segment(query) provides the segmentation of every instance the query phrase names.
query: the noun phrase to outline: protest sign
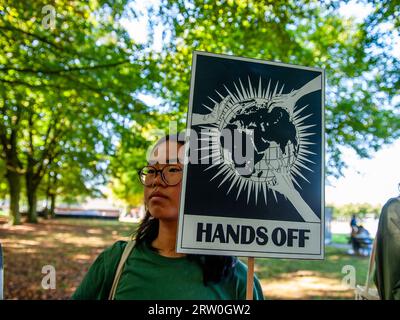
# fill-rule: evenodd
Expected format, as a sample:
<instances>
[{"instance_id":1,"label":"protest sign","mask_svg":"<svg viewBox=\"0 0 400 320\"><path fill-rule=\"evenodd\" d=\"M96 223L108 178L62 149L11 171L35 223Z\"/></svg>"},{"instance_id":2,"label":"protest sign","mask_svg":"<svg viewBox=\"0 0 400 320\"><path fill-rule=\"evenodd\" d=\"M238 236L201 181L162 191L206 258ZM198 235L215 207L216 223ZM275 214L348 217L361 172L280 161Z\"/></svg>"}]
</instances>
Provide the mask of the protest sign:
<instances>
[{"instance_id":1,"label":"protest sign","mask_svg":"<svg viewBox=\"0 0 400 320\"><path fill-rule=\"evenodd\" d=\"M185 146L186 155L182 188L177 246L177 252L188 253L264 257L322 259L324 242L324 73L322 69L195 51L193 55L192 74L186 136L187 142Z\"/></svg>"}]
</instances>

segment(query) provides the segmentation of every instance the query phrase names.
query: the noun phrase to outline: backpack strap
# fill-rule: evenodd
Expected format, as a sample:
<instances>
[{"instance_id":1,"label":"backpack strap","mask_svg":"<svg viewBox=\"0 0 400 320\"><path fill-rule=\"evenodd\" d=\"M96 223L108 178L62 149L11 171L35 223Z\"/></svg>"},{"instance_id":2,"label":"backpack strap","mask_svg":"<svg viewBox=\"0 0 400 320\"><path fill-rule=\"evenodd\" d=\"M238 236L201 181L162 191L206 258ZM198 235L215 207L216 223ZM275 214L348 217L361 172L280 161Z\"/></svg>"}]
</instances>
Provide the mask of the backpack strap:
<instances>
[{"instance_id":1,"label":"backpack strap","mask_svg":"<svg viewBox=\"0 0 400 320\"><path fill-rule=\"evenodd\" d=\"M118 284L126 261L135 245L135 241L133 240L129 240L131 241L128 241L123 252L116 271L111 289L109 295L108 300L114 300L115 295Z\"/></svg>"}]
</instances>

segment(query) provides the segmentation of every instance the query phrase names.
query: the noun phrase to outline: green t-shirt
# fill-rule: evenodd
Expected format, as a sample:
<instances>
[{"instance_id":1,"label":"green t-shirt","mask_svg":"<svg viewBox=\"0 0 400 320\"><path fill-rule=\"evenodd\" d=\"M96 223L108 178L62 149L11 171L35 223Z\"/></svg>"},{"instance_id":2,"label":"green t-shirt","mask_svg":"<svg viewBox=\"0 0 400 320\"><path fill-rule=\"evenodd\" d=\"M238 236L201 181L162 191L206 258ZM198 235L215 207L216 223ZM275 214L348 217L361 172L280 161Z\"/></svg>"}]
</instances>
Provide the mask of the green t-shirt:
<instances>
[{"instance_id":1,"label":"green t-shirt","mask_svg":"<svg viewBox=\"0 0 400 320\"><path fill-rule=\"evenodd\" d=\"M246 284L247 266L238 260L231 276L217 283L208 283L206 287L203 283L202 270L198 263L185 257L173 258L161 256L143 243L132 251L125 264L115 295L116 300L164 299L179 300L192 300L245 299L246 293ZM86 300L95 299L107 299L111 288L116 270L123 251L127 242L119 241L101 253L90 268L82 282L73 295L72 299ZM254 300L263 300L263 295L259 280L254 276L254 289L253 296Z\"/></svg>"}]
</instances>

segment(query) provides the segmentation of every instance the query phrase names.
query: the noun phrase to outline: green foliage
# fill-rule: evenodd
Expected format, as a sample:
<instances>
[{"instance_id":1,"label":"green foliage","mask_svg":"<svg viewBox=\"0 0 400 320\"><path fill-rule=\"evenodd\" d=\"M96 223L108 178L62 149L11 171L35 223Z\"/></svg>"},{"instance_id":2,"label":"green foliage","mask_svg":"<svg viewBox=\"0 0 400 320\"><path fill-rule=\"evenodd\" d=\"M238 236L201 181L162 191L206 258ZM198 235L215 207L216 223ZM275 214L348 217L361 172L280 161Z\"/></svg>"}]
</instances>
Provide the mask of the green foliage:
<instances>
[{"instance_id":1,"label":"green foliage","mask_svg":"<svg viewBox=\"0 0 400 320\"><path fill-rule=\"evenodd\" d=\"M175 132L183 129L183 123L179 121L179 115L170 113L166 114L151 112L151 117L149 117L144 125L137 122L133 123L130 131L125 138L122 138L118 145L116 155L111 159L109 168L111 173L112 178L109 185L114 196L130 206L138 206L143 203L143 187L139 181L137 171L147 164L146 159L147 153L158 139L169 133ZM172 122L175 128L168 128Z\"/></svg>"},{"instance_id":2,"label":"green foliage","mask_svg":"<svg viewBox=\"0 0 400 320\"><path fill-rule=\"evenodd\" d=\"M368 203L350 203L352 204L347 204L339 206L339 205L334 206L335 205L331 205L331 207L333 207L333 217L345 217L349 218L354 214L359 218L364 218L366 214L374 214L376 218L377 217L379 216L381 209L382 208L378 205L372 205Z\"/></svg>"},{"instance_id":3,"label":"green foliage","mask_svg":"<svg viewBox=\"0 0 400 320\"><path fill-rule=\"evenodd\" d=\"M110 186L114 196L124 201L127 205L138 206L143 202L143 188L137 176L137 172L141 167L145 165L145 150L136 148L135 149L131 149L129 153L122 152L123 149L120 149L122 154L115 158L112 163L113 169L113 177L110 183Z\"/></svg>"},{"instance_id":4,"label":"green foliage","mask_svg":"<svg viewBox=\"0 0 400 320\"><path fill-rule=\"evenodd\" d=\"M145 105L133 97L134 93L147 83L140 76L142 65L139 46L133 43L119 23L119 19L124 13L125 1L78 1L74 2L58 0L52 4L56 12L54 28L47 28L43 21L45 17L41 9L48 3L44 1L26 2L5 1L1 3L0 44L2 50L0 54L0 128L1 154L9 169L24 175L27 187L28 197L35 193L44 176L51 171L62 186L51 186L70 198L75 194L90 194L96 185L105 183L110 157L114 156L116 143L129 127L129 121L141 121L139 115L148 114Z\"/></svg>"},{"instance_id":5,"label":"green foliage","mask_svg":"<svg viewBox=\"0 0 400 320\"><path fill-rule=\"evenodd\" d=\"M136 171L145 164L146 149L162 135L168 132L169 121L176 121L178 131L184 128L189 95L191 52L195 49L325 68L327 79L326 102L327 164L330 174L339 175L344 165L340 149L348 145L363 157L367 157L375 150L400 136L399 106L394 99L399 92L399 59L393 56L394 34L398 35L400 3L393 1L364 1L372 4L373 11L361 24L339 15L338 6L349 1L320 1L296 0L292 1L190 0L161 0L159 8L149 7L150 40L142 45L135 43L121 24L121 18L137 19L138 12L127 8L128 0L97 1L80 1L54 0L50 4L55 11L54 24L49 27L49 7L47 1L21 1L1 0L0 8L0 197L4 198L6 193L14 194L14 202L19 201L15 194L26 190L25 201L32 202L30 195L38 193L39 200L52 194L67 202L81 197L101 195L101 186L110 185L114 195L129 205L139 205L143 190L137 179ZM141 91L162 99L162 106L149 107L136 98ZM152 47L156 29L161 23L164 31L162 48L159 52ZM17 186L15 174L21 177L21 186ZM10 181L14 181L15 190L10 190Z\"/></svg>"},{"instance_id":6,"label":"green foliage","mask_svg":"<svg viewBox=\"0 0 400 320\"><path fill-rule=\"evenodd\" d=\"M170 41L165 41L159 57L157 71L161 78L157 94L165 98L183 113L188 103L191 54L192 50L199 50L243 56L325 68L327 81L326 96L326 110L327 158L328 174L340 175L345 164L342 159L340 147L347 146L352 148L362 157L367 157L383 145L394 141L400 134L399 104L395 106L392 99L399 93L399 60L391 54L394 44L393 32L399 33L395 28L399 21L400 6L390 1L371 1L376 8L363 23L357 23L352 19L346 19L339 15L338 8L342 1L256 1L226 0L213 1L193 0L162 0L157 19L150 21L154 31L157 25L162 24ZM382 31L382 23L387 23L390 27L388 31Z\"/></svg>"},{"instance_id":7,"label":"green foliage","mask_svg":"<svg viewBox=\"0 0 400 320\"><path fill-rule=\"evenodd\" d=\"M0 202L1 200L1 199L5 199L8 192L8 189L7 184L4 178L6 170L5 169L5 163L0 158Z\"/></svg>"}]
</instances>

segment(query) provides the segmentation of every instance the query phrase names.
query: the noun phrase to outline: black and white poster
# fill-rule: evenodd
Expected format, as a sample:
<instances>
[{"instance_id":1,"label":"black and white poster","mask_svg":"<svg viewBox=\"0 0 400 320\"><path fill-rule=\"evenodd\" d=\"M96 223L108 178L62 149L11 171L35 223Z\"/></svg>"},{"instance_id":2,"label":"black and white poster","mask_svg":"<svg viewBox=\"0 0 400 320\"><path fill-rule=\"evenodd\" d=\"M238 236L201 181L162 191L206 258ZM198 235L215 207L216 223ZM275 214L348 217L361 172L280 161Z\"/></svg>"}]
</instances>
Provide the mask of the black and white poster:
<instances>
[{"instance_id":1,"label":"black and white poster","mask_svg":"<svg viewBox=\"0 0 400 320\"><path fill-rule=\"evenodd\" d=\"M193 55L191 84L186 136L184 176L183 176L177 244L177 251L184 253L306 259L322 259L324 255L324 73L322 69L195 51Z\"/></svg>"}]
</instances>

